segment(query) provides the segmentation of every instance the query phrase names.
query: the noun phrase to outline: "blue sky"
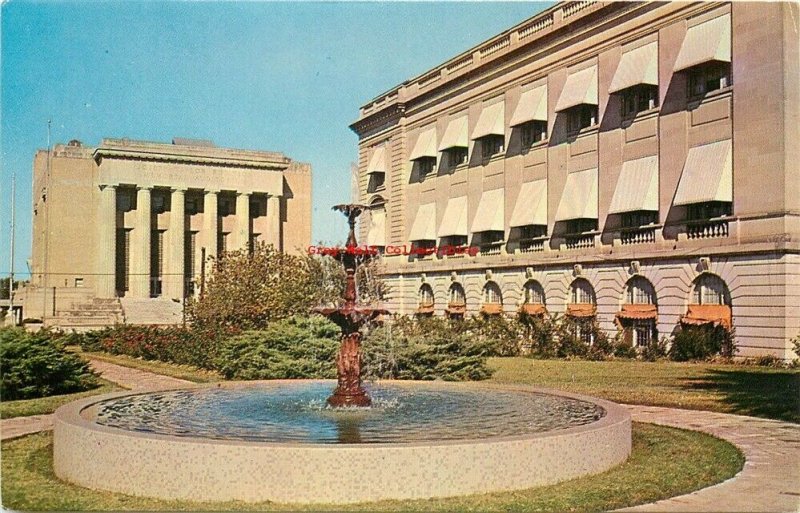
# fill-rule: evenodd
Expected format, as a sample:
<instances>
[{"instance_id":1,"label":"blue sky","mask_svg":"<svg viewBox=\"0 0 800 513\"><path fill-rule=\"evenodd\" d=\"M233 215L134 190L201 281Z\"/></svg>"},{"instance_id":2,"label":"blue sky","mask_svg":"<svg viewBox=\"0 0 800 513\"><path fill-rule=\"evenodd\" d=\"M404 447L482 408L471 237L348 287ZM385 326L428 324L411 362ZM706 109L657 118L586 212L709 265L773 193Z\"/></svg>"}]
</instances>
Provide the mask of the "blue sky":
<instances>
[{"instance_id":1,"label":"blue sky","mask_svg":"<svg viewBox=\"0 0 800 513\"><path fill-rule=\"evenodd\" d=\"M2 4L1 123L2 177L0 188L0 277L9 269L11 174L17 174L16 273L25 272L30 249L31 169L34 150L46 147L48 118L52 120L52 143L78 139L91 146L105 137L120 137L169 142L174 137L210 139L220 146L280 151L295 159L313 164L313 239L335 242L344 237L345 224L329 207L349 199L349 166L357 157L357 137L347 128L357 117L359 106L379 94L539 12L550 3L518 2L397 2L393 3L229 2L224 3L164 2L12 2Z\"/></svg>"}]
</instances>

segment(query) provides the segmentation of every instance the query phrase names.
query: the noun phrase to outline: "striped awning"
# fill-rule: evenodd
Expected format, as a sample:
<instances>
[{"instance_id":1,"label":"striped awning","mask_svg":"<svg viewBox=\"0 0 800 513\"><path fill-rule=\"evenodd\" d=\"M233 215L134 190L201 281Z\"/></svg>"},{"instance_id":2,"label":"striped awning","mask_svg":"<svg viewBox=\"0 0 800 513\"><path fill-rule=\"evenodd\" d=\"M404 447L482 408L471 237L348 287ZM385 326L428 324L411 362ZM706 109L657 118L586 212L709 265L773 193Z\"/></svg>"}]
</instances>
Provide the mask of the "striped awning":
<instances>
[{"instance_id":1,"label":"striped awning","mask_svg":"<svg viewBox=\"0 0 800 513\"><path fill-rule=\"evenodd\" d=\"M476 140L491 135L505 136L504 101L498 101L484 106L478 121L472 134L471 139Z\"/></svg>"},{"instance_id":2,"label":"striped awning","mask_svg":"<svg viewBox=\"0 0 800 513\"><path fill-rule=\"evenodd\" d=\"M367 168L367 174L386 173L388 168L386 161L386 152L384 146L379 146L374 149Z\"/></svg>"},{"instance_id":3,"label":"striped awning","mask_svg":"<svg viewBox=\"0 0 800 513\"><path fill-rule=\"evenodd\" d=\"M731 62L731 19L730 14L725 14L689 28L684 39L674 66L673 71L677 72L703 63L716 61Z\"/></svg>"},{"instance_id":4,"label":"striped awning","mask_svg":"<svg viewBox=\"0 0 800 513\"><path fill-rule=\"evenodd\" d=\"M372 246L386 246L385 224L386 218L386 213L385 209L381 208L382 209L370 210L370 221L369 230L367 234L367 245Z\"/></svg>"},{"instance_id":5,"label":"striped awning","mask_svg":"<svg viewBox=\"0 0 800 513\"><path fill-rule=\"evenodd\" d=\"M598 219L598 170L595 168L582 171L570 173L567 178L564 190L558 208L555 221L565 221L575 219Z\"/></svg>"},{"instance_id":6,"label":"striped awning","mask_svg":"<svg viewBox=\"0 0 800 513\"><path fill-rule=\"evenodd\" d=\"M515 204L510 223L510 227L518 227L532 225L547 225L547 179L541 179L535 181L523 183Z\"/></svg>"},{"instance_id":7,"label":"striped awning","mask_svg":"<svg viewBox=\"0 0 800 513\"><path fill-rule=\"evenodd\" d=\"M567 305L566 315L573 317L581 318L592 317L596 315L596 305L591 303L572 303Z\"/></svg>"},{"instance_id":8,"label":"striped awning","mask_svg":"<svg viewBox=\"0 0 800 513\"><path fill-rule=\"evenodd\" d=\"M627 88L639 85L658 85L658 44L654 41L638 48L628 51L623 54L612 81L609 93L615 93Z\"/></svg>"},{"instance_id":9,"label":"striped awning","mask_svg":"<svg viewBox=\"0 0 800 513\"><path fill-rule=\"evenodd\" d=\"M523 92L517 105L510 122L510 126L514 127L532 121L547 121L547 85L542 85L527 91Z\"/></svg>"},{"instance_id":10,"label":"striped awning","mask_svg":"<svg viewBox=\"0 0 800 513\"><path fill-rule=\"evenodd\" d=\"M624 162L614 193L609 212L611 214L638 211L659 211L658 201L659 195L658 185L659 163L658 156L656 155Z\"/></svg>"},{"instance_id":11,"label":"striped awning","mask_svg":"<svg viewBox=\"0 0 800 513\"><path fill-rule=\"evenodd\" d=\"M555 109L557 113L582 104L594 105L598 105L597 70L597 66L594 65L590 67L570 74L563 88Z\"/></svg>"},{"instance_id":12,"label":"striped awning","mask_svg":"<svg viewBox=\"0 0 800 513\"><path fill-rule=\"evenodd\" d=\"M436 203L428 203L420 206L414 219L409 237L409 241L436 241Z\"/></svg>"},{"instance_id":13,"label":"striped awning","mask_svg":"<svg viewBox=\"0 0 800 513\"><path fill-rule=\"evenodd\" d=\"M504 189L501 188L483 192L478 207L476 214L473 220L471 232L476 233L488 231L505 231L504 202L505 198L504 193Z\"/></svg>"},{"instance_id":14,"label":"striped awning","mask_svg":"<svg viewBox=\"0 0 800 513\"><path fill-rule=\"evenodd\" d=\"M449 198L442 221L437 234L438 237L461 236L468 236L467 215L467 195L455 198Z\"/></svg>"},{"instance_id":15,"label":"striped awning","mask_svg":"<svg viewBox=\"0 0 800 513\"><path fill-rule=\"evenodd\" d=\"M732 314L730 306L726 305L704 305L690 304L686 314L681 317L681 323L685 324L696 325L712 324L716 326L722 326L730 331L732 324Z\"/></svg>"},{"instance_id":16,"label":"striped awning","mask_svg":"<svg viewBox=\"0 0 800 513\"><path fill-rule=\"evenodd\" d=\"M528 315L535 315L533 316L545 315L547 314L547 310L545 305L540 303L526 303L520 306L520 311Z\"/></svg>"},{"instance_id":17,"label":"striped awning","mask_svg":"<svg viewBox=\"0 0 800 513\"><path fill-rule=\"evenodd\" d=\"M409 158L409 160L416 160L422 158L436 158L438 154L436 143L436 130L435 125L421 131L420 132Z\"/></svg>"},{"instance_id":18,"label":"striped awning","mask_svg":"<svg viewBox=\"0 0 800 513\"><path fill-rule=\"evenodd\" d=\"M620 319L631 320L657 319L657 306L652 304L623 304L621 309L615 316Z\"/></svg>"},{"instance_id":19,"label":"striped awning","mask_svg":"<svg viewBox=\"0 0 800 513\"><path fill-rule=\"evenodd\" d=\"M715 201L732 202L732 141L728 139L704 145L691 148L688 153L673 203L675 205L685 205Z\"/></svg>"},{"instance_id":20,"label":"striped awning","mask_svg":"<svg viewBox=\"0 0 800 513\"><path fill-rule=\"evenodd\" d=\"M444 135L438 148L439 151L444 151L448 149L460 147L461 148L468 148L469 144L468 131L468 127L467 125L468 119L466 114L465 114L450 120L446 129Z\"/></svg>"}]
</instances>

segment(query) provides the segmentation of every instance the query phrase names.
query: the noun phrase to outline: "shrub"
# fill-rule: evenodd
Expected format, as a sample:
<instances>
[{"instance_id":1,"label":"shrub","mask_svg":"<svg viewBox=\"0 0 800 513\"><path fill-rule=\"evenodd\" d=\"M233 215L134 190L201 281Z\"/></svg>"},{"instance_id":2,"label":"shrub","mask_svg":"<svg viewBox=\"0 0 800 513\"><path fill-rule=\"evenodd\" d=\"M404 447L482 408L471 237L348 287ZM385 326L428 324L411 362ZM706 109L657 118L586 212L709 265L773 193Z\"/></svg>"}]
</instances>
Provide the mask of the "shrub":
<instances>
[{"instance_id":1,"label":"shrub","mask_svg":"<svg viewBox=\"0 0 800 513\"><path fill-rule=\"evenodd\" d=\"M449 380L482 380L491 376L491 371L486 365L486 355L494 351L492 344L475 336L470 330L470 323L434 317L415 320L403 317L392 322L388 322L372 331L365 337L363 347L363 365L365 377L393 379L432 380L436 379Z\"/></svg>"},{"instance_id":2,"label":"shrub","mask_svg":"<svg viewBox=\"0 0 800 513\"><path fill-rule=\"evenodd\" d=\"M666 357L668 353L668 340L665 336L660 339L651 341L651 343L644 347L641 353L641 357L645 360L650 361L656 361Z\"/></svg>"},{"instance_id":3,"label":"shrub","mask_svg":"<svg viewBox=\"0 0 800 513\"><path fill-rule=\"evenodd\" d=\"M518 314L518 321L521 327L524 344L530 348L529 356L544 358L551 358L557 355L559 344L557 339L559 318L555 316L543 315L545 316L531 315L521 312Z\"/></svg>"},{"instance_id":4,"label":"shrub","mask_svg":"<svg viewBox=\"0 0 800 513\"><path fill-rule=\"evenodd\" d=\"M248 331L236 336L229 338L222 343L214 363L214 368L227 378L248 380L257 379L326 378L336 377L335 359L339 346L339 328L331 322L319 316L313 317L295 317L273 322L267 328L257 331Z\"/></svg>"},{"instance_id":5,"label":"shrub","mask_svg":"<svg viewBox=\"0 0 800 513\"><path fill-rule=\"evenodd\" d=\"M674 337L669 353L670 357L676 361L702 360L718 355L729 357L733 355L735 350L733 333L722 326L707 324L699 326L684 326Z\"/></svg>"},{"instance_id":6,"label":"shrub","mask_svg":"<svg viewBox=\"0 0 800 513\"><path fill-rule=\"evenodd\" d=\"M616 358L621 358L634 359L640 355L637 350L629 340L627 342L620 331L614 339L613 356Z\"/></svg>"},{"instance_id":7,"label":"shrub","mask_svg":"<svg viewBox=\"0 0 800 513\"><path fill-rule=\"evenodd\" d=\"M96 376L85 361L76 355L64 351L63 346L53 339L53 334L45 330L34 333L28 333L22 328L2 328L0 332L0 362L2 362L2 377L0 390L3 400L27 399L83 391L98 386Z\"/></svg>"},{"instance_id":8,"label":"shrub","mask_svg":"<svg viewBox=\"0 0 800 513\"><path fill-rule=\"evenodd\" d=\"M502 315L493 315L481 314L465 322L464 329L473 333L484 344L486 356L518 356L521 350L522 332L521 326L515 318L510 319Z\"/></svg>"}]
</instances>

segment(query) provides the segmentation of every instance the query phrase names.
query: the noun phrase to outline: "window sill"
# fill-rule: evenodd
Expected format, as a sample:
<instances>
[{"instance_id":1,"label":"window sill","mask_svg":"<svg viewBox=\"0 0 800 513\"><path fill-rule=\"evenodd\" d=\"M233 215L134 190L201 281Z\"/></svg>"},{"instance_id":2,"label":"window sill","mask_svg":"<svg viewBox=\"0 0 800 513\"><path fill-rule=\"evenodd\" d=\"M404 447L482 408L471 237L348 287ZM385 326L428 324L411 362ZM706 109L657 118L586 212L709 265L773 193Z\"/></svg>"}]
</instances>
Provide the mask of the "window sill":
<instances>
[{"instance_id":1,"label":"window sill","mask_svg":"<svg viewBox=\"0 0 800 513\"><path fill-rule=\"evenodd\" d=\"M687 96L687 110L693 110L703 103L707 101L711 101L720 97L732 95L733 90L733 86L729 86L724 88L711 91L698 95Z\"/></svg>"},{"instance_id":2,"label":"window sill","mask_svg":"<svg viewBox=\"0 0 800 513\"><path fill-rule=\"evenodd\" d=\"M573 140L583 136L592 134L593 133L599 133L599 123L595 124L585 128L583 128L577 131L567 131L567 138Z\"/></svg>"},{"instance_id":3,"label":"window sill","mask_svg":"<svg viewBox=\"0 0 800 513\"><path fill-rule=\"evenodd\" d=\"M660 114L660 107L656 106L656 107L642 111L640 111L634 114L623 115L621 123L624 129L636 122L651 118L656 117Z\"/></svg>"}]
</instances>

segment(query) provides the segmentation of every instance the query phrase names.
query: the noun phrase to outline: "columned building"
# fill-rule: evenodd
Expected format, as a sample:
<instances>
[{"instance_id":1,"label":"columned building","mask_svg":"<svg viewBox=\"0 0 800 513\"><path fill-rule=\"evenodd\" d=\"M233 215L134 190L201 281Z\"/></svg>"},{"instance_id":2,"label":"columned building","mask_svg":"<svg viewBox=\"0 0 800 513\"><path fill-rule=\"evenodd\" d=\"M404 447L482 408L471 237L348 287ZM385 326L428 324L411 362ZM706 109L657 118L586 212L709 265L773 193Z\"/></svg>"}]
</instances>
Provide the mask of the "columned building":
<instances>
[{"instance_id":1,"label":"columned building","mask_svg":"<svg viewBox=\"0 0 800 513\"><path fill-rule=\"evenodd\" d=\"M797 6L791 3L715 2L602 2L564 1L363 104L352 128L359 136L360 201L375 208L370 221L362 223L362 240L384 248L389 307L400 314L447 315L545 313L571 316L580 321L595 321L611 335L619 329L637 347L688 324L715 324L733 328L741 356L769 354L787 359L795 357L788 339L800 334L800 80ZM453 254L442 246L471 246L472 252Z\"/></svg>"},{"instance_id":2,"label":"columned building","mask_svg":"<svg viewBox=\"0 0 800 513\"><path fill-rule=\"evenodd\" d=\"M32 281L26 295L26 317L35 317L41 312L54 323L80 301L121 298L125 300L160 299L179 305L183 299L198 293L212 262L208 258L263 242L283 251L299 253L310 244L310 165L296 162L279 153L219 148L207 141L175 139L171 145L123 139L104 139L98 147L85 147L77 141L38 152L34 161L34 232L31 263Z\"/></svg>"}]
</instances>

